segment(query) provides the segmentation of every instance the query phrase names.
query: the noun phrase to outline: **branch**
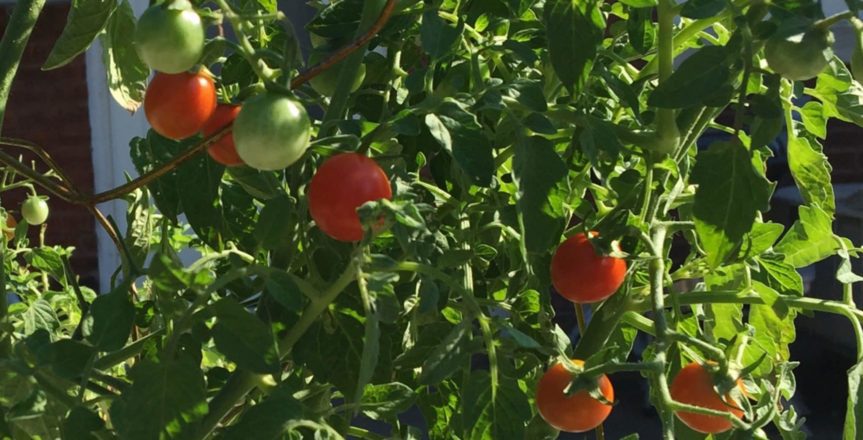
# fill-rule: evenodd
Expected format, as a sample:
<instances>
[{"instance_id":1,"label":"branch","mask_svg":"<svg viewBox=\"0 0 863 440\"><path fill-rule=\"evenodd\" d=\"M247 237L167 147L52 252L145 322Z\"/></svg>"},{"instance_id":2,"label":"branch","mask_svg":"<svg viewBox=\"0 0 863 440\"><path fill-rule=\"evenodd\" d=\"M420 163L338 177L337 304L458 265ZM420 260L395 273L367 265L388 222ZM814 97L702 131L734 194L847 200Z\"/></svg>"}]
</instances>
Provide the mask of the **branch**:
<instances>
[{"instance_id":1,"label":"branch","mask_svg":"<svg viewBox=\"0 0 863 440\"><path fill-rule=\"evenodd\" d=\"M302 73L292 80L291 84L291 88L295 89L327 70L367 44L380 32L389 20L396 6L396 0L388 0L384 6L378 19L366 33L353 42L334 53L324 61Z\"/></svg>"},{"instance_id":2,"label":"branch","mask_svg":"<svg viewBox=\"0 0 863 440\"><path fill-rule=\"evenodd\" d=\"M6 107L12 84L26 46L33 29L46 0L19 0L14 7L0 44L0 132L2 128Z\"/></svg>"}]
</instances>

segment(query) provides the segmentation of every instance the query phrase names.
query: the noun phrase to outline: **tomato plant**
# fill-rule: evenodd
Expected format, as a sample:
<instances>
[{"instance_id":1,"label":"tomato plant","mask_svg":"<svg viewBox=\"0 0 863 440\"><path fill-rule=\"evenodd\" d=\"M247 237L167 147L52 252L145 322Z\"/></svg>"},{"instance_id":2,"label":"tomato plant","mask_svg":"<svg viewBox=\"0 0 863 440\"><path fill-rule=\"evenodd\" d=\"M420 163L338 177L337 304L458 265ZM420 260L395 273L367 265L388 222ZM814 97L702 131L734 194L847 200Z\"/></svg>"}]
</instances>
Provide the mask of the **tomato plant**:
<instances>
[{"instance_id":1,"label":"tomato plant","mask_svg":"<svg viewBox=\"0 0 863 440\"><path fill-rule=\"evenodd\" d=\"M183 73L173 74L156 73L147 88L144 103L144 109L147 119L154 131L170 139L183 139L198 133L213 114L216 108L216 95L214 83L206 74Z\"/></svg>"},{"instance_id":2,"label":"tomato plant","mask_svg":"<svg viewBox=\"0 0 863 440\"><path fill-rule=\"evenodd\" d=\"M0 243L0 278L8 295L0 295L0 438L150 439L543 439L595 429L598 438L800 438L811 428L817 438L859 439L863 430L858 388L863 378L863 313L854 302L862 238L844 237L825 144L833 118L863 127L860 56L863 26L854 0L847 10L827 17L817 1L776 2L691 0L576 2L565 0L373 0L309 1L311 19L305 22L271 1L158 2L137 18L128 2L71 2L69 20L44 68L62 68L99 38L110 96L131 112L142 105L152 130L129 141L130 182L94 194L53 158L44 145L0 135L0 199L8 215L11 201L36 194L20 211L34 225L45 195L91 213L120 260L106 285L94 285L71 264L71 242L52 243L55 215L37 229ZM858 344L847 379L849 397L834 404L846 421L821 432L825 423L804 427L797 400L797 364L791 349L802 315L845 320L849 327L834 332ZM0 122L20 59L45 0L18 0L0 44ZM850 21L854 35L851 69L832 52L839 25ZM792 217L774 209L779 185L800 204ZM801 269L826 262L829 282L804 283ZM641 427L633 415L644 416L642 401L655 406L655 424ZM106 202L123 200L125 220L102 213ZM315 53L302 53L303 32L313 37Z\"/></svg>"},{"instance_id":3,"label":"tomato plant","mask_svg":"<svg viewBox=\"0 0 863 440\"><path fill-rule=\"evenodd\" d=\"M310 136L310 119L304 107L292 98L270 93L265 93L250 99L244 104L235 121L233 135L237 152L244 162L250 166L262 170L277 170L285 168L300 159L308 147Z\"/></svg>"},{"instance_id":4,"label":"tomato plant","mask_svg":"<svg viewBox=\"0 0 863 440\"><path fill-rule=\"evenodd\" d=\"M602 424L612 411L612 405L614 401L614 391L611 383L607 376L603 374L596 381L595 387L602 397L603 401L593 396L589 390L585 389L566 393L567 389L571 386L572 376L562 362L552 365L541 377L536 387L536 405L541 416L552 426L562 431L573 432L583 432L591 430ZM582 360L572 360L573 364L580 367L584 364Z\"/></svg>"},{"instance_id":5,"label":"tomato plant","mask_svg":"<svg viewBox=\"0 0 863 440\"><path fill-rule=\"evenodd\" d=\"M229 131L225 136L209 146L207 150L211 158L222 165L229 166L233 166L242 165L243 163L237 152L232 132ZM214 135L222 129L232 124L241 110L241 106L236 105L220 104L216 108L212 115L204 124L201 130L203 135L206 137Z\"/></svg>"},{"instance_id":6,"label":"tomato plant","mask_svg":"<svg viewBox=\"0 0 863 440\"><path fill-rule=\"evenodd\" d=\"M389 199L393 196L389 180L384 172L371 158L355 153L343 153L327 159L316 172L310 183L308 197L309 213L321 230L333 238L343 241L360 241L363 237L363 230L357 210L363 203L383 199Z\"/></svg>"},{"instance_id":7,"label":"tomato plant","mask_svg":"<svg viewBox=\"0 0 863 440\"><path fill-rule=\"evenodd\" d=\"M134 45L140 57L148 66L157 71L169 74L177 74L188 70L198 63L204 48L205 32L201 18L193 9L191 4L186 0L170 0L154 5L147 9L137 22L134 35Z\"/></svg>"}]
</instances>

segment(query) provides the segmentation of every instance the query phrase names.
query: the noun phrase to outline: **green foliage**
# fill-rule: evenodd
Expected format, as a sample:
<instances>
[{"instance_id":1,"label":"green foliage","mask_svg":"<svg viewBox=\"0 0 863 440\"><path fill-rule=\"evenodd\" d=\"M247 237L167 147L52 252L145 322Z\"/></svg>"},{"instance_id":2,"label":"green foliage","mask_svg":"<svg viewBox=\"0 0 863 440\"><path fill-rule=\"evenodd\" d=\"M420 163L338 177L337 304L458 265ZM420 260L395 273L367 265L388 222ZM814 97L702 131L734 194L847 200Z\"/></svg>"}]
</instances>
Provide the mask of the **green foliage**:
<instances>
[{"instance_id":1,"label":"green foliage","mask_svg":"<svg viewBox=\"0 0 863 440\"><path fill-rule=\"evenodd\" d=\"M851 270L860 246L833 232L836 203L823 147L830 118L863 125L863 87L835 56L811 84L795 82L771 70L764 60L764 43L793 24L826 28L849 14L824 20L815 1L775 5L707 0L626 0L619 2L554 0L400 1L393 5L380 0L311 1L319 11L306 29L327 41L327 54L367 33L383 10L392 13L358 51L339 61L337 78L350 79L366 69L362 82L341 81L327 97L298 80L298 40L271 0L217 1L196 8L205 23L231 29L206 43L201 61L213 74L222 101L241 104L261 94L308 108L312 128L285 122L276 137L264 117L250 117L256 167L223 167L202 153L201 136L173 142L153 132L130 141L130 155L137 172L151 177L124 188L127 228L115 237L122 264L100 295L81 285L68 260L73 249L45 244L43 231L22 222L0 246L0 438L138 439L229 439L382 438L357 426L363 417L388 426L389 438L476 439L557 438L536 410L535 386L544 369L567 356L586 360L585 370L574 371L573 391L588 390L596 374L635 370L647 377L668 438L704 438L674 421L670 398L659 391L685 362L715 362L720 388L743 374L752 398L734 432L716 438L760 438L771 423L784 439L802 438L801 421L789 402L796 388L789 348L796 335L795 318L805 312L834 313L849 319L860 338L862 313L851 303L850 286L863 280ZM136 21L128 2L73 1L69 21L44 68L60 68L100 37L110 93L120 105L132 111L141 104L149 72L131 43ZM624 286L594 310L577 346L553 320L550 261L565 236L596 230L595 251L628 260ZM309 181L325 159L342 152L356 152L373 157L392 183L393 198L367 202L357 210L367 235L357 243L338 242L317 229L308 212ZM783 153L803 202L791 227L766 221L774 186L766 177L766 160ZM5 170L0 192L49 190L54 199L99 206L67 186L60 168L43 175L18 162ZM847 296L843 302L808 298L798 269L832 257L840 261L837 276ZM861 364L850 369L845 439L861 433ZM625 363L640 332L650 341L639 363ZM398 421L407 412L422 414L427 432ZM773 152L767 147L784 128L788 151ZM278 150L285 137L302 139L291 152Z\"/></svg>"}]
</instances>

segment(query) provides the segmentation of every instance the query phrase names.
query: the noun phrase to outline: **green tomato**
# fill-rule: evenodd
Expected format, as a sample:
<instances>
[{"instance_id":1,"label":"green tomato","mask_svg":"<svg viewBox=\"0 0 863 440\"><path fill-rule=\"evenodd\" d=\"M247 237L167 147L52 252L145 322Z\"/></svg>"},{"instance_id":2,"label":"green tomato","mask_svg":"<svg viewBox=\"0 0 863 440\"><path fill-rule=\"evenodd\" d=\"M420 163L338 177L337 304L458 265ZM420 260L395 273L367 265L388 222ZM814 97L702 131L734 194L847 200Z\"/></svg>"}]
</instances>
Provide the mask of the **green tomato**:
<instances>
[{"instance_id":1,"label":"green tomato","mask_svg":"<svg viewBox=\"0 0 863 440\"><path fill-rule=\"evenodd\" d=\"M49 208L47 202L43 199L37 196L31 196L22 204L21 211L22 216L29 225L40 225L47 220L49 213Z\"/></svg>"},{"instance_id":2,"label":"green tomato","mask_svg":"<svg viewBox=\"0 0 863 440\"><path fill-rule=\"evenodd\" d=\"M233 125L233 135L237 152L242 160L249 166L261 170L278 170L286 168L298 160L308 148L311 135L311 122L305 108L297 101L287 96L267 92L253 97L245 102Z\"/></svg>"},{"instance_id":3,"label":"green tomato","mask_svg":"<svg viewBox=\"0 0 863 440\"><path fill-rule=\"evenodd\" d=\"M804 81L815 77L826 67L832 55L831 47L833 43L832 33L815 27L804 32L791 35L774 35L768 39L765 48L765 57L770 68L777 73L789 79L797 81Z\"/></svg>"},{"instance_id":4,"label":"green tomato","mask_svg":"<svg viewBox=\"0 0 863 440\"><path fill-rule=\"evenodd\" d=\"M153 6L146 10L139 20L134 35L134 41L136 49L141 59L154 70L171 74L181 73L190 69L199 61L203 52L205 36L204 26L200 17L192 8L190 3L186 0L179 0L168 3Z\"/></svg>"},{"instance_id":5,"label":"green tomato","mask_svg":"<svg viewBox=\"0 0 863 440\"><path fill-rule=\"evenodd\" d=\"M338 85L339 76L342 70L343 62L340 62L310 80L311 86L319 93L325 96L333 96ZM361 64L351 86L351 92L358 90L365 79L366 69L365 65ZM310 65L315 65L324 60L328 55L315 50L310 56L309 61Z\"/></svg>"}]
</instances>

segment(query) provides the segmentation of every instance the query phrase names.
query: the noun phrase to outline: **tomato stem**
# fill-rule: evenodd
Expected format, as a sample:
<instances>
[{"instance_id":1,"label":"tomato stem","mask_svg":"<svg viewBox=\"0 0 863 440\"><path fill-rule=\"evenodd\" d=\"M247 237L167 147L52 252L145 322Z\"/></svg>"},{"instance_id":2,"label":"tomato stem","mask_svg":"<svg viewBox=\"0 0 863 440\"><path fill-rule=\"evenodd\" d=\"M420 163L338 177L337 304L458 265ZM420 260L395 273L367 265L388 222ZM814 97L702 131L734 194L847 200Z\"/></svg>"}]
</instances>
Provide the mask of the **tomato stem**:
<instances>
[{"instance_id":1,"label":"tomato stem","mask_svg":"<svg viewBox=\"0 0 863 440\"><path fill-rule=\"evenodd\" d=\"M16 2L8 22L3 36L0 40L0 131L1 133L5 115L5 111L13 80L17 72L23 53L36 22L47 0L21 0Z\"/></svg>"}]
</instances>

